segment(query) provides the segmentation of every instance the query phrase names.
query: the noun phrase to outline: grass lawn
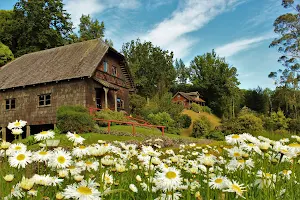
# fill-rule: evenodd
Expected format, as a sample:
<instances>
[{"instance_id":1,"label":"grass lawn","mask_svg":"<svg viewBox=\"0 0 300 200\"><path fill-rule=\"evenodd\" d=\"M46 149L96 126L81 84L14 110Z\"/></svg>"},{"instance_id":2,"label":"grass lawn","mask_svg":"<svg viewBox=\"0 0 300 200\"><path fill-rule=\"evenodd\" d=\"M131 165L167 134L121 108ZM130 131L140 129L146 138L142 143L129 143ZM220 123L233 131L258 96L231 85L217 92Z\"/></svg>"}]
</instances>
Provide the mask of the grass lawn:
<instances>
[{"instance_id":1,"label":"grass lawn","mask_svg":"<svg viewBox=\"0 0 300 200\"><path fill-rule=\"evenodd\" d=\"M209 120L212 125L212 127L213 129L218 126L221 125L221 119L216 116L212 114L207 113L205 112L197 113L191 110L184 110L183 113L188 115L192 118L192 122L198 119L203 116L204 116ZM190 136L192 132L192 129L193 123L192 123L189 128L185 129L182 130L181 135L184 136Z\"/></svg>"},{"instance_id":2,"label":"grass lawn","mask_svg":"<svg viewBox=\"0 0 300 200\"><path fill-rule=\"evenodd\" d=\"M138 133L147 136L162 136L162 132L159 129L155 128L136 127L135 127L136 133ZM132 133L132 126L120 125L115 125L110 127L112 131L116 131ZM181 135L177 135L165 133L166 138L167 137L176 139L177 138L182 138L186 139L195 140L199 141L199 139L193 138L186 136ZM107 131L107 127L101 127L102 130ZM135 138L137 138L136 136Z\"/></svg>"},{"instance_id":3,"label":"grass lawn","mask_svg":"<svg viewBox=\"0 0 300 200\"><path fill-rule=\"evenodd\" d=\"M92 143L97 143L98 140L103 140L111 142L114 141L128 141L130 140L143 141L143 138L139 137L127 136L120 136L107 134L91 133L88 133L84 134L78 134L87 140L83 142L87 145L94 144ZM56 134L54 140L60 140L60 144L58 145L61 147L72 147L73 145L73 143L66 138L65 134ZM32 150L40 149L39 145L37 143L35 144L29 145L29 149ZM20 142L27 143L28 141L33 139L33 137L29 137L31 138L24 139Z\"/></svg>"}]
</instances>

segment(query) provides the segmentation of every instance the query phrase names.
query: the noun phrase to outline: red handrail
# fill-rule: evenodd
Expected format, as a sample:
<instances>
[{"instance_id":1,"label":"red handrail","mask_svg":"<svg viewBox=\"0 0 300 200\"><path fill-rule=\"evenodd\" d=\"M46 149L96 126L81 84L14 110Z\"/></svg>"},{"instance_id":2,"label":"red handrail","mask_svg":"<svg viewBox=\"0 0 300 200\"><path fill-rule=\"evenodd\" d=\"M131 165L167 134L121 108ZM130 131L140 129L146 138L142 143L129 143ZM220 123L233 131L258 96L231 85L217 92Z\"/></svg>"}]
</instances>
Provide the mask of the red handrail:
<instances>
[{"instance_id":1,"label":"red handrail","mask_svg":"<svg viewBox=\"0 0 300 200\"><path fill-rule=\"evenodd\" d=\"M136 136L135 127L137 126L157 128L161 128L162 132L162 136L164 136L164 132L165 126L160 126L147 124L143 124L132 122L127 122L115 120L110 120L94 118L94 120L99 121L103 121L108 123L108 133L110 133L110 127L112 122L115 123L119 124L123 124L132 125L132 128L133 136Z\"/></svg>"}]
</instances>

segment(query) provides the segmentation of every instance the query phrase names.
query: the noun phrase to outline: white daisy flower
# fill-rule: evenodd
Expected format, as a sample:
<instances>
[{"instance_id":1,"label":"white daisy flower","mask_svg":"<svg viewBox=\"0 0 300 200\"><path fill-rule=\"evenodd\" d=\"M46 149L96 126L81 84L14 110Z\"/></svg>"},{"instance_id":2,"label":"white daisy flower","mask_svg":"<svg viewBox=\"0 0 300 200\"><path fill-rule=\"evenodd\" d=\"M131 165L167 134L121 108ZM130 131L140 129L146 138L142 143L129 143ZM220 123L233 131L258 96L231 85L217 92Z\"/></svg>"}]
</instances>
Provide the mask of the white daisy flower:
<instances>
[{"instance_id":1,"label":"white daisy flower","mask_svg":"<svg viewBox=\"0 0 300 200\"><path fill-rule=\"evenodd\" d=\"M45 162L50 161L48 160L52 157L52 153L49 151L47 151L43 149L41 150L40 150L36 152L33 153L32 158L33 161L41 162Z\"/></svg>"},{"instance_id":2,"label":"white daisy flower","mask_svg":"<svg viewBox=\"0 0 300 200\"><path fill-rule=\"evenodd\" d=\"M20 129L24 127L25 125L26 127L27 122L22 120L16 120L15 122L9 123L7 128L11 130L15 128Z\"/></svg>"},{"instance_id":3,"label":"white daisy flower","mask_svg":"<svg viewBox=\"0 0 300 200\"><path fill-rule=\"evenodd\" d=\"M234 134L230 135L225 136L225 139L227 143L232 145L244 143L245 139L246 138L242 135Z\"/></svg>"},{"instance_id":4,"label":"white daisy flower","mask_svg":"<svg viewBox=\"0 0 300 200\"><path fill-rule=\"evenodd\" d=\"M9 163L11 167L20 168L25 168L27 164L31 163L32 161L31 157L32 153L29 151L24 151L22 152L17 152L11 155L8 160L9 160Z\"/></svg>"},{"instance_id":5,"label":"white daisy flower","mask_svg":"<svg viewBox=\"0 0 300 200\"><path fill-rule=\"evenodd\" d=\"M169 167L161 172L156 171L154 183L156 184L157 188L158 188L164 191L169 191L176 190L182 183L182 179L180 173L181 172L173 167Z\"/></svg>"},{"instance_id":6,"label":"white daisy flower","mask_svg":"<svg viewBox=\"0 0 300 200\"><path fill-rule=\"evenodd\" d=\"M229 181L228 180L225 176L215 176L217 177L210 178L209 182L209 186L213 189L217 189L221 190L227 188L228 186Z\"/></svg>"},{"instance_id":7,"label":"white daisy flower","mask_svg":"<svg viewBox=\"0 0 300 200\"><path fill-rule=\"evenodd\" d=\"M243 195L243 193L247 190L244 188L247 188L242 185L244 184L239 184L238 182L234 181L231 182L230 180L228 183L228 189L222 190L225 192L233 192L238 196L243 197L241 198L246 198Z\"/></svg>"},{"instance_id":8,"label":"white daisy flower","mask_svg":"<svg viewBox=\"0 0 300 200\"><path fill-rule=\"evenodd\" d=\"M78 158L81 158L85 156L89 155L89 149L86 147L82 145L74 148L73 147L72 154L72 155Z\"/></svg>"},{"instance_id":9,"label":"white daisy flower","mask_svg":"<svg viewBox=\"0 0 300 200\"><path fill-rule=\"evenodd\" d=\"M52 156L48 163L48 165L54 168L57 168L64 169L70 166L71 164L71 160L72 158L70 153L62 149L57 149L53 151Z\"/></svg>"},{"instance_id":10,"label":"white daisy flower","mask_svg":"<svg viewBox=\"0 0 300 200\"><path fill-rule=\"evenodd\" d=\"M43 131L39 133L34 135L34 139L37 141L41 141L49 139L53 139L55 135L54 131Z\"/></svg>"},{"instance_id":11,"label":"white daisy flower","mask_svg":"<svg viewBox=\"0 0 300 200\"><path fill-rule=\"evenodd\" d=\"M66 187L63 192L63 196L67 199L88 200L101 200L101 193L97 190L95 185L94 182L88 182L84 180L79 183L75 183Z\"/></svg>"},{"instance_id":12,"label":"white daisy flower","mask_svg":"<svg viewBox=\"0 0 300 200\"><path fill-rule=\"evenodd\" d=\"M75 133L68 132L66 135L67 138L71 141L77 144L83 144L83 142L85 139L79 135Z\"/></svg>"}]
</instances>

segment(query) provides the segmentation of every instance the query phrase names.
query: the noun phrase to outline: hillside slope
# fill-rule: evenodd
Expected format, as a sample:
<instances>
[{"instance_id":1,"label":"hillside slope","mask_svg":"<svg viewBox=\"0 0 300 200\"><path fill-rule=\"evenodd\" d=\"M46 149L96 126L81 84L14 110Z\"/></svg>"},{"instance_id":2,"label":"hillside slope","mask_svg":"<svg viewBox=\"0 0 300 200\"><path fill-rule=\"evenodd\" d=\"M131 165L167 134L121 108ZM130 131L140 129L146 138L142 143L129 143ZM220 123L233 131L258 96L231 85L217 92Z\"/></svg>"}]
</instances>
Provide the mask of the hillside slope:
<instances>
[{"instance_id":1,"label":"hillside slope","mask_svg":"<svg viewBox=\"0 0 300 200\"><path fill-rule=\"evenodd\" d=\"M181 113L189 115L192 119L192 122L198 119L203 116L205 116L210 122L211 123L213 128L217 127L217 126L221 125L221 119L216 116L212 114L210 114L206 112L197 113L191 110L185 110ZM187 129L183 129L181 135L186 136L190 136L192 132L192 123L191 126Z\"/></svg>"}]
</instances>

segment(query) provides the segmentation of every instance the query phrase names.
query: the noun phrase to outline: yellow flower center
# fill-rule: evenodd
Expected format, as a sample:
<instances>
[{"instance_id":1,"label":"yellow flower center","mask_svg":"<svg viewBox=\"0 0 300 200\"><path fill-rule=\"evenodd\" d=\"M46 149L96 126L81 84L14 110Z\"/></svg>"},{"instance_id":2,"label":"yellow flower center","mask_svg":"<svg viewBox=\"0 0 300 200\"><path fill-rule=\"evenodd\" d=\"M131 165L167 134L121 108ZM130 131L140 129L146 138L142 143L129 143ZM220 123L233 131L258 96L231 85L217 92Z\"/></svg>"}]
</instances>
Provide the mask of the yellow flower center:
<instances>
[{"instance_id":1,"label":"yellow flower center","mask_svg":"<svg viewBox=\"0 0 300 200\"><path fill-rule=\"evenodd\" d=\"M249 143L248 146L252 147L256 146L252 143Z\"/></svg>"},{"instance_id":2,"label":"yellow flower center","mask_svg":"<svg viewBox=\"0 0 300 200\"><path fill-rule=\"evenodd\" d=\"M266 173L265 175L267 178L271 178L272 175L270 173Z\"/></svg>"},{"instance_id":3,"label":"yellow flower center","mask_svg":"<svg viewBox=\"0 0 300 200\"><path fill-rule=\"evenodd\" d=\"M236 152L233 154L235 157L240 157L242 155L240 153Z\"/></svg>"},{"instance_id":4,"label":"yellow flower center","mask_svg":"<svg viewBox=\"0 0 300 200\"><path fill-rule=\"evenodd\" d=\"M107 142L106 144L105 142L104 146L108 146Z\"/></svg>"},{"instance_id":5,"label":"yellow flower center","mask_svg":"<svg viewBox=\"0 0 300 200\"><path fill-rule=\"evenodd\" d=\"M92 194L92 190L91 189L87 187L82 186L78 188L77 191L79 193L85 195L91 195Z\"/></svg>"},{"instance_id":6,"label":"yellow flower center","mask_svg":"<svg viewBox=\"0 0 300 200\"><path fill-rule=\"evenodd\" d=\"M283 170L283 174L287 175L286 174L289 172L287 170Z\"/></svg>"},{"instance_id":7,"label":"yellow flower center","mask_svg":"<svg viewBox=\"0 0 300 200\"><path fill-rule=\"evenodd\" d=\"M70 170L75 169L75 166L70 166L68 167Z\"/></svg>"},{"instance_id":8,"label":"yellow flower center","mask_svg":"<svg viewBox=\"0 0 300 200\"><path fill-rule=\"evenodd\" d=\"M241 188L237 185L234 184L230 187L237 193L242 194L242 192Z\"/></svg>"},{"instance_id":9,"label":"yellow flower center","mask_svg":"<svg viewBox=\"0 0 300 200\"><path fill-rule=\"evenodd\" d=\"M42 156L47 155L47 152L43 151L42 151L38 153L40 154L38 155L44 155Z\"/></svg>"},{"instance_id":10,"label":"yellow flower center","mask_svg":"<svg viewBox=\"0 0 300 200\"><path fill-rule=\"evenodd\" d=\"M300 144L296 143L293 143L288 145L291 147L300 148Z\"/></svg>"},{"instance_id":11,"label":"yellow flower center","mask_svg":"<svg viewBox=\"0 0 300 200\"><path fill-rule=\"evenodd\" d=\"M57 159L57 161L61 164L65 163L65 159L66 161L65 157L61 156L58 156Z\"/></svg>"},{"instance_id":12,"label":"yellow flower center","mask_svg":"<svg viewBox=\"0 0 300 200\"><path fill-rule=\"evenodd\" d=\"M241 137L240 136L236 134L232 136L233 139L237 139Z\"/></svg>"},{"instance_id":13,"label":"yellow flower center","mask_svg":"<svg viewBox=\"0 0 300 200\"><path fill-rule=\"evenodd\" d=\"M15 149L16 150L20 150L23 149L19 146L16 146Z\"/></svg>"},{"instance_id":14,"label":"yellow flower center","mask_svg":"<svg viewBox=\"0 0 300 200\"><path fill-rule=\"evenodd\" d=\"M223 179L219 178L218 177L215 181L215 183L219 184L223 182Z\"/></svg>"},{"instance_id":15,"label":"yellow flower center","mask_svg":"<svg viewBox=\"0 0 300 200\"><path fill-rule=\"evenodd\" d=\"M21 161L25 159L25 155L24 154L20 154L15 158L19 161Z\"/></svg>"},{"instance_id":16,"label":"yellow flower center","mask_svg":"<svg viewBox=\"0 0 300 200\"><path fill-rule=\"evenodd\" d=\"M14 126L15 125L16 126L20 126L21 125L20 122L15 122Z\"/></svg>"},{"instance_id":17,"label":"yellow flower center","mask_svg":"<svg viewBox=\"0 0 300 200\"><path fill-rule=\"evenodd\" d=\"M92 165L92 162L88 161L86 161L86 165Z\"/></svg>"},{"instance_id":18,"label":"yellow flower center","mask_svg":"<svg viewBox=\"0 0 300 200\"><path fill-rule=\"evenodd\" d=\"M173 179L177 177L175 176L177 176L175 172L171 171L167 172L165 176L169 179Z\"/></svg>"},{"instance_id":19,"label":"yellow flower center","mask_svg":"<svg viewBox=\"0 0 300 200\"><path fill-rule=\"evenodd\" d=\"M242 164L245 163L245 160L241 159L237 161Z\"/></svg>"},{"instance_id":20,"label":"yellow flower center","mask_svg":"<svg viewBox=\"0 0 300 200\"><path fill-rule=\"evenodd\" d=\"M47 131L43 131L39 133L42 134L44 135L47 134Z\"/></svg>"},{"instance_id":21,"label":"yellow flower center","mask_svg":"<svg viewBox=\"0 0 300 200\"><path fill-rule=\"evenodd\" d=\"M79 138L80 136L78 134L74 134L74 137Z\"/></svg>"},{"instance_id":22,"label":"yellow flower center","mask_svg":"<svg viewBox=\"0 0 300 200\"><path fill-rule=\"evenodd\" d=\"M85 149L86 147L82 145L83 146L79 146L80 149Z\"/></svg>"}]
</instances>

